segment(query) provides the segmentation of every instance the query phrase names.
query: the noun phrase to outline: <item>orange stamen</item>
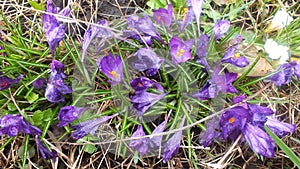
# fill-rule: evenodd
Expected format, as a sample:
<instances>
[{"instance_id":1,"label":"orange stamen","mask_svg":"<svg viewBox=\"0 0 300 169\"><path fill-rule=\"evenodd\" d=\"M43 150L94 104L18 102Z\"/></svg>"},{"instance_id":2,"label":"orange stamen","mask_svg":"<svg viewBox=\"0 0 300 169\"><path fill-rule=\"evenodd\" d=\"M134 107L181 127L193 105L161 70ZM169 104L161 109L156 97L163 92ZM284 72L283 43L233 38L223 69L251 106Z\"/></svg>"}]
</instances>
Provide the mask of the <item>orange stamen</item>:
<instances>
[{"instance_id":1,"label":"orange stamen","mask_svg":"<svg viewBox=\"0 0 300 169\"><path fill-rule=\"evenodd\" d=\"M235 120L233 117L229 119L229 123L233 123Z\"/></svg>"},{"instance_id":2,"label":"orange stamen","mask_svg":"<svg viewBox=\"0 0 300 169\"><path fill-rule=\"evenodd\" d=\"M185 49L179 49L181 50L177 52L176 56L178 57L182 56L185 51L183 50Z\"/></svg>"}]
</instances>

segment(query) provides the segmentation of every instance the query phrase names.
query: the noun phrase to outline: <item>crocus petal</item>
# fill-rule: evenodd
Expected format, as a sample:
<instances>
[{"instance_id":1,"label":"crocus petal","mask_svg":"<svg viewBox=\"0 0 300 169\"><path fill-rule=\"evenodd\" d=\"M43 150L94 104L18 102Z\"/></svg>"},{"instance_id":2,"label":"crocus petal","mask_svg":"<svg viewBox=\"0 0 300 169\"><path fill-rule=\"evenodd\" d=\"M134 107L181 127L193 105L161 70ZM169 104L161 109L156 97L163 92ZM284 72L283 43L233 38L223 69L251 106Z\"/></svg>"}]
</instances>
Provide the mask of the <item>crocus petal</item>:
<instances>
[{"instance_id":1,"label":"crocus petal","mask_svg":"<svg viewBox=\"0 0 300 169\"><path fill-rule=\"evenodd\" d=\"M213 117L206 125L206 130L200 134L199 139L199 143L205 147L207 147L213 140L215 137L218 141L220 139L221 133L216 130L220 130L220 117Z\"/></svg>"},{"instance_id":2,"label":"crocus petal","mask_svg":"<svg viewBox=\"0 0 300 169\"><path fill-rule=\"evenodd\" d=\"M265 52L267 53L269 58L274 60L278 60L279 59L280 64L284 64L288 60L290 55L289 51L289 47L287 46L277 44L277 42L272 39L267 39L264 45Z\"/></svg>"},{"instance_id":3,"label":"crocus petal","mask_svg":"<svg viewBox=\"0 0 300 169\"><path fill-rule=\"evenodd\" d=\"M254 126L249 123L246 123L242 131L245 139L248 143L251 149L255 152L268 158L273 158L275 153L274 148L275 150L275 144L271 137L260 128L258 126Z\"/></svg>"},{"instance_id":4,"label":"crocus petal","mask_svg":"<svg viewBox=\"0 0 300 169\"><path fill-rule=\"evenodd\" d=\"M76 131L72 132L71 136L75 138L75 139L79 139L83 137L88 134L94 135L99 126L109 120L118 115L119 114L113 114L115 115L107 116L103 116L96 119L94 119L79 123L80 124L70 127L72 128Z\"/></svg>"},{"instance_id":5,"label":"crocus petal","mask_svg":"<svg viewBox=\"0 0 300 169\"><path fill-rule=\"evenodd\" d=\"M142 71L146 71L147 76L155 76L153 75L157 74L158 70L163 62L165 60L160 57L150 48L140 48L134 55L134 56L129 58L128 61L129 65L133 67L135 70Z\"/></svg>"},{"instance_id":6,"label":"crocus petal","mask_svg":"<svg viewBox=\"0 0 300 169\"><path fill-rule=\"evenodd\" d=\"M154 137L150 137L148 141L151 148L157 148L161 146L162 138L164 136L152 136ZM168 121L168 117L166 117L164 121L153 130L152 135L158 134L164 131L166 127Z\"/></svg>"},{"instance_id":7,"label":"crocus petal","mask_svg":"<svg viewBox=\"0 0 300 169\"><path fill-rule=\"evenodd\" d=\"M161 99L166 95L165 93L159 94L155 94L147 92L140 92L135 95L130 97L132 104L132 105L135 109L138 116L142 116L149 108Z\"/></svg>"},{"instance_id":8,"label":"crocus petal","mask_svg":"<svg viewBox=\"0 0 300 169\"><path fill-rule=\"evenodd\" d=\"M230 27L230 21L224 20L219 20L219 22L218 20L213 28L213 30L212 30L215 36L214 38L215 40L219 39L226 33L227 33Z\"/></svg>"},{"instance_id":9,"label":"crocus petal","mask_svg":"<svg viewBox=\"0 0 300 169\"><path fill-rule=\"evenodd\" d=\"M297 59L296 61L293 61L289 64L293 65L294 74L299 80L300 78L300 60Z\"/></svg>"},{"instance_id":10,"label":"crocus petal","mask_svg":"<svg viewBox=\"0 0 300 169\"><path fill-rule=\"evenodd\" d=\"M110 79L109 83L112 85L115 85L121 82L123 78L123 66L121 57L117 54L116 54L115 58L110 52L108 55L101 58L98 62L98 67L100 71Z\"/></svg>"},{"instance_id":11,"label":"crocus petal","mask_svg":"<svg viewBox=\"0 0 300 169\"><path fill-rule=\"evenodd\" d=\"M274 17L271 22L271 23L267 29L267 31L270 31L279 30L290 24L293 20L293 19L286 11L279 9L281 10L278 10L274 16Z\"/></svg>"},{"instance_id":12,"label":"crocus petal","mask_svg":"<svg viewBox=\"0 0 300 169\"><path fill-rule=\"evenodd\" d=\"M65 106L61 108L58 115L58 120L61 122L57 125L61 127L63 126L66 126L67 125L76 119L86 110L88 109L79 107L72 106Z\"/></svg>"},{"instance_id":13,"label":"crocus petal","mask_svg":"<svg viewBox=\"0 0 300 169\"><path fill-rule=\"evenodd\" d=\"M146 91L148 88L155 87L160 91L163 92L164 90L162 86L156 82L153 81L145 77L140 77L133 79L130 83L130 84L133 88L134 89L136 94L139 93Z\"/></svg>"},{"instance_id":14,"label":"crocus petal","mask_svg":"<svg viewBox=\"0 0 300 169\"><path fill-rule=\"evenodd\" d=\"M194 20L194 14L193 10L191 6L190 6L187 8L182 9L184 10L184 14L183 19L179 21L180 28L180 32L183 32L188 25Z\"/></svg>"},{"instance_id":15,"label":"crocus petal","mask_svg":"<svg viewBox=\"0 0 300 169\"><path fill-rule=\"evenodd\" d=\"M19 83L19 82L23 77L22 73L21 75L18 75L20 76L14 79L12 79L7 76L0 76L0 90L4 90L10 88L15 84Z\"/></svg>"},{"instance_id":16,"label":"crocus petal","mask_svg":"<svg viewBox=\"0 0 300 169\"><path fill-rule=\"evenodd\" d=\"M93 25L88 28L85 33L83 38L82 49L82 57L83 59L85 55L87 50L91 43L94 38L99 38L100 40L100 42L97 42L99 46L98 50L99 50L103 47L105 42L109 37L113 36L113 32L107 28L104 27L108 27L108 23L107 20L101 20L96 23L102 26L102 27L95 26Z\"/></svg>"},{"instance_id":17,"label":"crocus petal","mask_svg":"<svg viewBox=\"0 0 300 169\"><path fill-rule=\"evenodd\" d=\"M138 154L145 155L147 153L148 149L148 145L147 138L141 138L139 139L134 139L129 142L129 146L133 148L137 151L140 153ZM143 128L142 125L139 125L137 130L132 134L131 138L144 136L146 135L144 131L143 132Z\"/></svg>"},{"instance_id":18,"label":"crocus petal","mask_svg":"<svg viewBox=\"0 0 300 169\"><path fill-rule=\"evenodd\" d=\"M146 35L150 36L155 39L159 41L163 41L162 40L159 34L156 30L149 16L145 14L143 18L138 16L139 15L132 15L127 19L127 23L130 28L135 29L141 33L145 34Z\"/></svg>"},{"instance_id":19,"label":"crocus petal","mask_svg":"<svg viewBox=\"0 0 300 169\"><path fill-rule=\"evenodd\" d=\"M279 71L279 72L268 78L266 79L271 81L277 86L281 86L281 85L289 83L292 79L292 74L293 76L294 71L290 64L288 63L286 63L281 65L274 71Z\"/></svg>"},{"instance_id":20,"label":"crocus petal","mask_svg":"<svg viewBox=\"0 0 300 169\"><path fill-rule=\"evenodd\" d=\"M269 116L268 115L267 120L265 124L268 128L271 128L269 129L277 135L277 136L282 137L288 134L292 133L296 130L296 126L295 124L291 124L283 122L280 121L274 118L274 117Z\"/></svg>"},{"instance_id":21,"label":"crocus petal","mask_svg":"<svg viewBox=\"0 0 300 169\"><path fill-rule=\"evenodd\" d=\"M39 78L33 82L33 85L35 89L40 89L44 86L45 82L43 78Z\"/></svg>"},{"instance_id":22,"label":"crocus petal","mask_svg":"<svg viewBox=\"0 0 300 169\"><path fill-rule=\"evenodd\" d=\"M44 159L52 159L53 162L55 162L55 158L57 157L57 152L55 150L51 150L51 152L44 146L38 138L36 135L36 143L39 150L41 154Z\"/></svg>"},{"instance_id":23,"label":"crocus petal","mask_svg":"<svg viewBox=\"0 0 300 169\"><path fill-rule=\"evenodd\" d=\"M210 71L210 67L208 63L207 62L206 58L208 54L207 49L209 41L209 38L207 34L205 34L201 35L198 39L196 48L196 52L197 56L195 58L197 63L198 63L204 66L208 72L209 69Z\"/></svg>"},{"instance_id":24,"label":"crocus petal","mask_svg":"<svg viewBox=\"0 0 300 169\"><path fill-rule=\"evenodd\" d=\"M164 25L168 28L169 28L172 22L173 18L173 8L171 2L168 6L168 9L160 8L158 10L154 10L153 12L153 16L156 22L160 24L160 25Z\"/></svg>"}]
</instances>

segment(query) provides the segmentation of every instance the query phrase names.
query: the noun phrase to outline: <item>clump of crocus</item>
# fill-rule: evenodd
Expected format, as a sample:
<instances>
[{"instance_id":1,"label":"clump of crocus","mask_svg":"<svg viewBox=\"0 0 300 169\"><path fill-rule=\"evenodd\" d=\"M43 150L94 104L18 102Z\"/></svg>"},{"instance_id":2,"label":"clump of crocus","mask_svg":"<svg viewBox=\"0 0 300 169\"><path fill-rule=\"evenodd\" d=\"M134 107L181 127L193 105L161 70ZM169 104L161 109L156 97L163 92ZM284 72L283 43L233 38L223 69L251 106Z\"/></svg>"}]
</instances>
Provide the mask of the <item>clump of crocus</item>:
<instances>
[{"instance_id":1,"label":"clump of crocus","mask_svg":"<svg viewBox=\"0 0 300 169\"><path fill-rule=\"evenodd\" d=\"M54 150L49 151L49 150L46 146L42 144L40 140L39 141L38 136L35 137L35 138L37 146L41 154L44 159L52 159L53 162L55 162L55 158L57 157L57 152Z\"/></svg>"},{"instance_id":2,"label":"clump of crocus","mask_svg":"<svg viewBox=\"0 0 300 169\"><path fill-rule=\"evenodd\" d=\"M218 96L219 92L228 93L235 93L237 92L236 88L232 85L232 82L237 78L237 74L235 73L229 72L231 73L225 73L224 75L220 75L221 71L221 66L222 65L218 64L213 73L211 79L206 82L203 87L201 87L200 91L194 94L193 93L193 97L199 98L201 100L209 99L210 98L214 98Z\"/></svg>"},{"instance_id":3,"label":"clump of crocus","mask_svg":"<svg viewBox=\"0 0 300 169\"><path fill-rule=\"evenodd\" d=\"M272 132L273 132L280 137L284 136L295 131L296 125L291 124L283 122L281 122L273 117L274 112L270 109L266 107L253 104L246 103L239 106L235 107L228 110L221 115L219 122L215 121L212 123L208 123L207 126L208 130L205 131L200 137L200 143L205 146L208 146L214 138L220 139L219 134L221 134L223 139L225 140L229 138L234 141L240 135L242 135L253 151L261 155L269 158L273 158L275 153L275 143L272 139L264 130L264 125L270 128ZM246 97L243 96L239 96L233 100L235 104L241 101ZM218 129L219 130L221 129L221 133L216 133Z\"/></svg>"},{"instance_id":4,"label":"clump of crocus","mask_svg":"<svg viewBox=\"0 0 300 169\"><path fill-rule=\"evenodd\" d=\"M83 61L87 50L91 43L94 38L99 38L100 40L101 41L97 42L99 47L98 47L97 51L100 51L104 45L105 41L107 41L108 38L113 36L113 32L109 29L108 30L108 24L107 20L102 20L97 22L98 25L99 23L99 27L93 25L88 28L85 33L83 38L82 49L82 61ZM105 28L106 26L107 28Z\"/></svg>"},{"instance_id":5,"label":"clump of crocus","mask_svg":"<svg viewBox=\"0 0 300 169\"><path fill-rule=\"evenodd\" d=\"M116 85L122 81L123 77L123 66L121 57L120 57L117 53L115 57L111 54L113 53L109 53L108 55L101 58L100 59L97 64L100 71L110 79L108 82L112 85Z\"/></svg>"},{"instance_id":6,"label":"clump of crocus","mask_svg":"<svg viewBox=\"0 0 300 169\"><path fill-rule=\"evenodd\" d=\"M52 60L52 63L50 64L51 70L51 74L49 79L48 80L45 95L48 101L55 103L63 102L65 101L64 94L68 94L73 92L72 91L71 87L65 84L63 79L67 77L64 73L64 64L56 60Z\"/></svg>"},{"instance_id":7,"label":"clump of crocus","mask_svg":"<svg viewBox=\"0 0 300 169\"><path fill-rule=\"evenodd\" d=\"M145 77L140 77L131 81L131 83L130 83L135 90L135 95L130 96L130 98L132 105L136 111L136 113L138 116L142 116L150 107L156 103L166 95L167 94L163 92L163 87L156 82L153 81ZM145 91L150 87L154 87L161 92L160 94L156 94Z\"/></svg>"},{"instance_id":8,"label":"clump of crocus","mask_svg":"<svg viewBox=\"0 0 300 169\"><path fill-rule=\"evenodd\" d=\"M249 62L245 56L241 56L241 54L237 52L236 53L239 43L241 43L241 42L243 38L241 35L238 35L234 41L234 43L227 51L224 56L221 60L224 63L229 63L235 65L233 66L242 67L240 68L245 67L249 64Z\"/></svg>"},{"instance_id":9,"label":"clump of crocus","mask_svg":"<svg viewBox=\"0 0 300 169\"><path fill-rule=\"evenodd\" d=\"M69 7L64 8L63 10L59 12L59 8L58 7L54 7L52 3L52 0L47 0L47 7L45 12L48 12L44 14L43 14L42 18L44 26L44 28L46 32L46 36L48 43L50 47L50 50L52 54L53 57L55 53L55 50L57 47L60 41L64 38L65 34L65 26L53 15L52 14L57 14L63 16L68 16L70 12L70 11ZM49 13L51 14L47 14L48 13Z\"/></svg>"},{"instance_id":10,"label":"clump of crocus","mask_svg":"<svg viewBox=\"0 0 300 169\"><path fill-rule=\"evenodd\" d=\"M227 33L230 27L230 21L226 20L220 20L218 21L217 21L213 28L212 32L214 35L214 39L217 40L221 38L225 33Z\"/></svg>"},{"instance_id":11,"label":"clump of crocus","mask_svg":"<svg viewBox=\"0 0 300 169\"><path fill-rule=\"evenodd\" d=\"M13 115L9 114L4 116L0 119L0 137L6 134L10 137L16 136L19 133L17 132L21 132L25 134L38 135L40 136L42 133L42 131L38 128L29 124L23 117L21 114Z\"/></svg>"},{"instance_id":12,"label":"clump of crocus","mask_svg":"<svg viewBox=\"0 0 300 169\"><path fill-rule=\"evenodd\" d=\"M130 66L139 71L145 71L146 75L148 76L152 76L156 75L160 67L164 60L160 57L150 48L140 48L134 55L133 57L128 58L128 60L127 60Z\"/></svg>"},{"instance_id":13,"label":"clump of crocus","mask_svg":"<svg viewBox=\"0 0 300 169\"><path fill-rule=\"evenodd\" d=\"M79 139L83 137L88 134L94 135L100 125L106 122L114 117L115 117L119 114L113 114L115 115L108 116L104 116L94 119L82 122L76 125L70 127L75 130L71 134L75 139Z\"/></svg>"},{"instance_id":14,"label":"clump of crocus","mask_svg":"<svg viewBox=\"0 0 300 169\"><path fill-rule=\"evenodd\" d=\"M146 44L151 45L152 43L151 39L155 39L162 42L162 40L159 33L156 30L153 24L153 23L148 15L144 15L143 17L139 17L138 15L132 15L127 19L127 23L130 28L134 30L126 31L125 30L125 35L127 34L128 37L131 38L140 40L142 44L143 43Z\"/></svg>"},{"instance_id":15,"label":"clump of crocus","mask_svg":"<svg viewBox=\"0 0 300 169\"><path fill-rule=\"evenodd\" d=\"M192 55L190 51L192 47L194 44L194 40L192 39L186 41L182 41L179 37L175 36L173 36L170 41L170 53L172 61L175 65L178 65L180 63L186 62L186 61L191 59L192 57Z\"/></svg>"},{"instance_id":16,"label":"clump of crocus","mask_svg":"<svg viewBox=\"0 0 300 169\"><path fill-rule=\"evenodd\" d=\"M23 76L21 73L17 78L13 79L12 79L5 75L3 77L1 70L0 72L0 90L4 90L10 88L15 84L19 83L20 81L23 77Z\"/></svg>"},{"instance_id":17,"label":"clump of crocus","mask_svg":"<svg viewBox=\"0 0 300 169\"><path fill-rule=\"evenodd\" d=\"M169 28L172 22L173 18L173 9L172 4L169 4L167 9L161 8L158 9L153 11L153 16L156 22L167 27L168 28Z\"/></svg>"},{"instance_id":18,"label":"clump of crocus","mask_svg":"<svg viewBox=\"0 0 300 169\"><path fill-rule=\"evenodd\" d=\"M61 122L57 125L61 127L64 126L65 126L77 119L83 112L87 110L87 108L71 106L65 106L61 108L58 115L58 120Z\"/></svg>"}]
</instances>

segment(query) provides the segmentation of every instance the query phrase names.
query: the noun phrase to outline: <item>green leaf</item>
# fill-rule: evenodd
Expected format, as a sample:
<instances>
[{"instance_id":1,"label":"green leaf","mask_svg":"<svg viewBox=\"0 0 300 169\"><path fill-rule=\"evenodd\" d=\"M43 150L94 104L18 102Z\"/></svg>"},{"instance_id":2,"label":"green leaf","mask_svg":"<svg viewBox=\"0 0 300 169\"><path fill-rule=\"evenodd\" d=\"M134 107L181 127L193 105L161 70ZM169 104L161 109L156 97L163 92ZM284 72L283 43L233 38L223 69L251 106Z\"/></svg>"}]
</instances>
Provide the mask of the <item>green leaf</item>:
<instances>
[{"instance_id":1,"label":"green leaf","mask_svg":"<svg viewBox=\"0 0 300 169\"><path fill-rule=\"evenodd\" d=\"M97 151L97 147L94 145L90 144L86 144L85 146L84 144L84 151L90 154L91 154Z\"/></svg>"},{"instance_id":2,"label":"green leaf","mask_svg":"<svg viewBox=\"0 0 300 169\"><path fill-rule=\"evenodd\" d=\"M266 126L264 126L264 127L266 131L272 138L275 142L280 148L290 159L299 169L300 167L300 160L299 158L287 145L276 135Z\"/></svg>"},{"instance_id":3,"label":"green leaf","mask_svg":"<svg viewBox=\"0 0 300 169\"><path fill-rule=\"evenodd\" d=\"M28 2L31 6L32 7L35 9L43 11L45 11L44 5L43 7L41 4L40 4L34 1L30 1L30 0Z\"/></svg>"},{"instance_id":4,"label":"green leaf","mask_svg":"<svg viewBox=\"0 0 300 169\"><path fill-rule=\"evenodd\" d=\"M30 92L29 94L25 96L25 97L30 104L31 104L36 101L39 97L39 95L33 92Z\"/></svg>"},{"instance_id":5,"label":"green leaf","mask_svg":"<svg viewBox=\"0 0 300 169\"><path fill-rule=\"evenodd\" d=\"M15 103L9 102L7 105L8 110L11 111L16 111L17 109L15 105L13 104Z\"/></svg>"},{"instance_id":6,"label":"green leaf","mask_svg":"<svg viewBox=\"0 0 300 169\"><path fill-rule=\"evenodd\" d=\"M167 6L167 2L164 0L150 0L145 4L150 7L151 10L161 8L165 8L163 7Z\"/></svg>"}]
</instances>

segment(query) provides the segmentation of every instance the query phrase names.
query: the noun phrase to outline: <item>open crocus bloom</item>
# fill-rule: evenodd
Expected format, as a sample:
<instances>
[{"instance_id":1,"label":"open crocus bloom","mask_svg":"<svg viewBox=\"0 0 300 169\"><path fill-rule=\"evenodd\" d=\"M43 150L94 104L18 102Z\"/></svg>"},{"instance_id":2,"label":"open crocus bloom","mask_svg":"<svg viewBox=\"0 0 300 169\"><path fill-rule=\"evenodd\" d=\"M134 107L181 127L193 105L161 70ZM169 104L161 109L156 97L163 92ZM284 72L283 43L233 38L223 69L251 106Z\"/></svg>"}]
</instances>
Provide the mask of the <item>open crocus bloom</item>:
<instances>
[{"instance_id":1,"label":"open crocus bloom","mask_svg":"<svg viewBox=\"0 0 300 169\"><path fill-rule=\"evenodd\" d=\"M192 55L190 51L194 43L194 41L193 39L185 41L182 41L179 37L175 36L173 36L170 41L170 53L172 61L176 66L179 63L187 62L186 61L191 59L192 57Z\"/></svg>"},{"instance_id":2,"label":"open crocus bloom","mask_svg":"<svg viewBox=\"0 0 300 169\"><path fill-rule=\"evenodd\" d=\"M121 57L120 57L117 53L115 57L111 54L113 53L109 53L108 55L103 57L99 60L97 64L100 71L110 79L110 81L107 81L112 85L116 85L122 81L123 77L123 66Z\"/></svg>"},{"instance_id":3,"label":"open crocus bloom","mask_svg":"<svg viewBox=\"0 0 300 169\"><path fill-rule=\"evenodd\" d=\"M153 11L153 16L156 22L160 24L160 25L164 25L168 28L169 28L172 22L173 18L173 9L172 4L169 4L168 7L168 9L160 8L156 10Z\"/></svg>"},{"instance_id":4,"label":"open crocus bloom","mask_svg":"<svg viewBox=\"0 0 300 169\"><path fill-rule=\"evenodd\" d=\"M293 20L293 18L285 11L280 9L280 10L277 11L272 20L270 25L268 26L267 31L269 32L282 29L286 26L290 24Z\"/></svg>"}]
</instances>

